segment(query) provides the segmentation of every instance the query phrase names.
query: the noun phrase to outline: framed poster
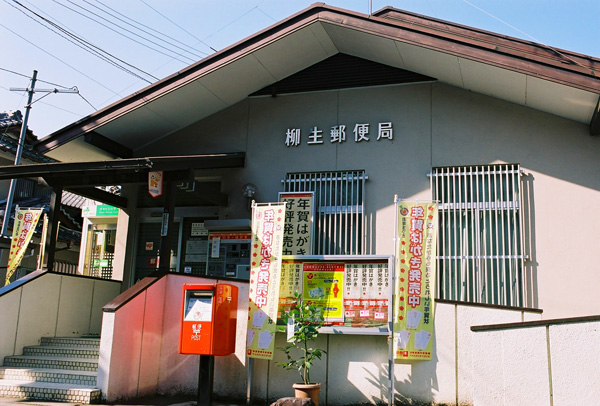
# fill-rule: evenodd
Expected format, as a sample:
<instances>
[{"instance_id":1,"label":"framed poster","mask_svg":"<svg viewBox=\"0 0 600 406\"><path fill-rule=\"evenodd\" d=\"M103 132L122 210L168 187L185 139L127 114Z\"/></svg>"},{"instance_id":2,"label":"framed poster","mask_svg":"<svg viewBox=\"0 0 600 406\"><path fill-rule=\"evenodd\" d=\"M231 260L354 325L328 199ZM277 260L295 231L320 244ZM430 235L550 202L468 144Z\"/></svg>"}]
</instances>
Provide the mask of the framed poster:
<instances>
[{"instance_id":1,"label":"framed poster","mask_svg":"<svg viewBox=\"0 0 600 406\"><path fill-rule=\"evenodd\" d=\"M280 331L286 329L281 316L295 304L294 294L300 293L307 302L315 303L321 310L326 325L320 331L326 333L345 334L386 335L390 332L391 317L393 261L391 256L284 256L282 260L280 287L278 325Z\"/></svg>"}]
</instances>

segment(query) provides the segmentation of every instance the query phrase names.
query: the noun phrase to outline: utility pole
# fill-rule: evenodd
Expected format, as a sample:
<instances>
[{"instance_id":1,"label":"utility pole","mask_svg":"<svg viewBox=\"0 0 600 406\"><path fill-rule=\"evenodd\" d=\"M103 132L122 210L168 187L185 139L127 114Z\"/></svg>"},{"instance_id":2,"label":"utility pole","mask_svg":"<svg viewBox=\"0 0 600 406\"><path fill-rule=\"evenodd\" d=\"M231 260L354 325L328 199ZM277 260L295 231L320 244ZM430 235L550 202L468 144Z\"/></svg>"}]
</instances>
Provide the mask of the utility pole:
<instances>
[{"instance_id":1,"label":"utility pole","mask_svg":"<svg viewBox=\"0 0 600 406\"><path fill-rule=\"evenodd\" d=\"M25 108L25 112L22 123L15 158L14 165L19 165L21 162L21 158L24 147L29 116L32 104L33 94L37 92L40 93L79 93L76 88L70 89L35 89L35 85L37 80L37 70L34 70L29 88L10 88L11 91L16 91L21 92L26 91L28 94L28 100ZM0 232L2 236L6 236L16 187L17 179L11 179L10 185L5 208L4 217L1 230Z\"/></svg>"},{"instance_id":2,"label":"utility pole","mask_svg":"<svg viewBox=\"0 0 600 406\"><path fill-rule=\"evenodd\" d=\"M19 165L20 164L27 128L27 124L29 116L35 85L37 78L37 71L34 69L31 81L30 89L26 89L28 92L28 101L25 107L25 112L20 132L14 164ZM8 195L5 208L4 218L0 235L5 236L8 228L8 221L10 217L17 179L11 179Z\"/></svg>"}]
</instances>

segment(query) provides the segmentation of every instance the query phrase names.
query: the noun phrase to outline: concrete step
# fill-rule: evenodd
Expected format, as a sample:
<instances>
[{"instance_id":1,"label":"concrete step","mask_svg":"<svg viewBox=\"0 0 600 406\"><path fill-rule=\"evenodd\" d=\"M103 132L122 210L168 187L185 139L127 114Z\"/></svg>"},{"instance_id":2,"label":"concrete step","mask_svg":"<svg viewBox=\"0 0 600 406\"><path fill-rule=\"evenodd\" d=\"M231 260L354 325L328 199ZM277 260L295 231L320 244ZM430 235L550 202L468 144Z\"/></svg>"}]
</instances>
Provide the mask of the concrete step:
<instances>
[{"instance_id":1,"label":"concrete step","mask_svg":"<svg viewBox=\"0 0 600 406\"><path fill-rule=\"evenodd\" d=\"M98 337L42 337L39 346L28 346L23 349L23 355L5 357L4 366L0 368L0 397L8 397L37 400L49 402L63 402L85 404L101 402L101 392L97 385L97 376L100 340Z\"/></svg>"},{"instance_id":2,"label":"concrete step","mask_svg":"<svg viewBox=\"0 0 600 406\"><path fill-rule=\"evenodd\" d=\"M25 381L48 382L53 383L74 384L79 385L96 386L97 382L97 374L93 372L53 369L31 368L20 368L0 367L0 380Z\"/></svg>"},{"instance_id":3,"label":"concrete step","mask_svg":"<svg viewBox=\"0 0 600 406\"><path fill-rule=\"evenodd\" d=\"M28 346L23 348L23 355L30 356L60 357L71 358L87 358L98 359L99 355L99 347L91 347L77 346L73 347L67 346L54 346L44 345L42 346Z\"/></svg>"},{"instance_id":4,"label":"concrete step","mask_svg":"<svg viewBox=\"0 0 600 406\"><path fill-rule=\"evenodd\" d=\"M80 385L25 381L13 380L0 380L0 397L9 397L35 399L42 400L75 403L83 403L87 404L94 403L99 403L101 399L101 391L96 387Z\"/></svg>"},{"instance_id":5,"label":"concrete step","mask_svg":"<svg viewBox=\"0 0 600 406\"><path fill-rule=\"evenodd\" d=\"M4 362L4 367L29 368L58 369L75 370L93 372L97 372L98 368L98 359L78 358L50 357L17 355L5 357Z\"/></svg>"},{"instance_id":6,"label":"concrete step","mask_svg":"<svg viewBox=\"0 0 600 406\"><path fill-rule=\"evenodd\" d=\"M77 346L88 347L100 347L100 339L97 337L42 337L40 341L42 346L64 346L73 347Z\"/></svg>"}]
</instances>

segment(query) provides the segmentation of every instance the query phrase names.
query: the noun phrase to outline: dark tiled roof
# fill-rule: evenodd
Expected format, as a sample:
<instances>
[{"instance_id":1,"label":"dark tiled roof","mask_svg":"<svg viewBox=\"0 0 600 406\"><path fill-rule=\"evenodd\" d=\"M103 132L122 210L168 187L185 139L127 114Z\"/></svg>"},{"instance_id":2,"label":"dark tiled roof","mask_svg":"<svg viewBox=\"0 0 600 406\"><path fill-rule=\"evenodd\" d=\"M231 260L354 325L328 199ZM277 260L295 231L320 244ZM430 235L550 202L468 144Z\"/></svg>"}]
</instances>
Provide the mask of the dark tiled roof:
<instances>
[{"instance_id":1,"label":"dark tiled roof","mask_svg":"<svg viewBox=\"0 0 600 406\"><path fill-rule=\"evenodd\" d=\"M8 229L12 231L14 222L14 213L17 205L20 207L43 208L44 213L49 213L50 200L49 196L45 197L34 197L20 200L14 203L13 204L10 210L11 215L9 222ZM81 240L81 231L69 229L60 226L58 234L58 241L70 241L72 240L79 244ZM80 209L70 209L61 205L61 213L67 217L70 221L81 228L82 223L80 216L76 213L80 213ZM35 235L41 235L42 225L42 221L40 221L36 227ZM6 206L6 199L0 201L0 210L4 211Z\"/></svg>"},{"instance_id":2,"label":"dark tiled roof","mask_svg":"<svg viewBox=\"0 0 600 406\"><path fill-rule=\"evenodd\" d=\"M15 126L20 126L23 120L21 112L17 109L16 111L0 112L0 128L3 128Z\"/></svg>"},{"instance_id":3,"label":"dark tiled roof","mask_svg":"<svg viewBox=\"0 0 600 406\"><path fill-rule=\"evenodd\" d=\"M23 119L21 112L17 109L16 111L0 112L0 150L15 154L18 146L18 138ZM38 139L28 130L28 133L22 154L22 157L28 160L38 163L47 163L56 162L56 160L43 155L33 150L31 143Z\"/></svg>"}]
</instances>

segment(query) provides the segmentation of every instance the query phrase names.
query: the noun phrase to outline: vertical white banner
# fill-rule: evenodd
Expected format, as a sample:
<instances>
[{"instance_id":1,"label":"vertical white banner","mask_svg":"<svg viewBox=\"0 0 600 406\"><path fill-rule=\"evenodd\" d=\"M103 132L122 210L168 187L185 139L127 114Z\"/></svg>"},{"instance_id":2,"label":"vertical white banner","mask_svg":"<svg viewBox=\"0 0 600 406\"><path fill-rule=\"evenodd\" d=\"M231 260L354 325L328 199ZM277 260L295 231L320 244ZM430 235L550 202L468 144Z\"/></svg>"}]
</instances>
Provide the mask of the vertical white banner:
<instances>
[{"instance_id":1,"label":"vertical white banner","mask_svg":"<svg viewBox=\"0 0 600 406\"><path fill-rule=\"evenodd\" d=\"M249 289L249 312L247 338L247 355L252 358L273 359L280 285L281 261L285 215L285 203L272 203L270 204L254 205L252 213L252 236L251 265Z\"/></svg>"}]
</instances>

